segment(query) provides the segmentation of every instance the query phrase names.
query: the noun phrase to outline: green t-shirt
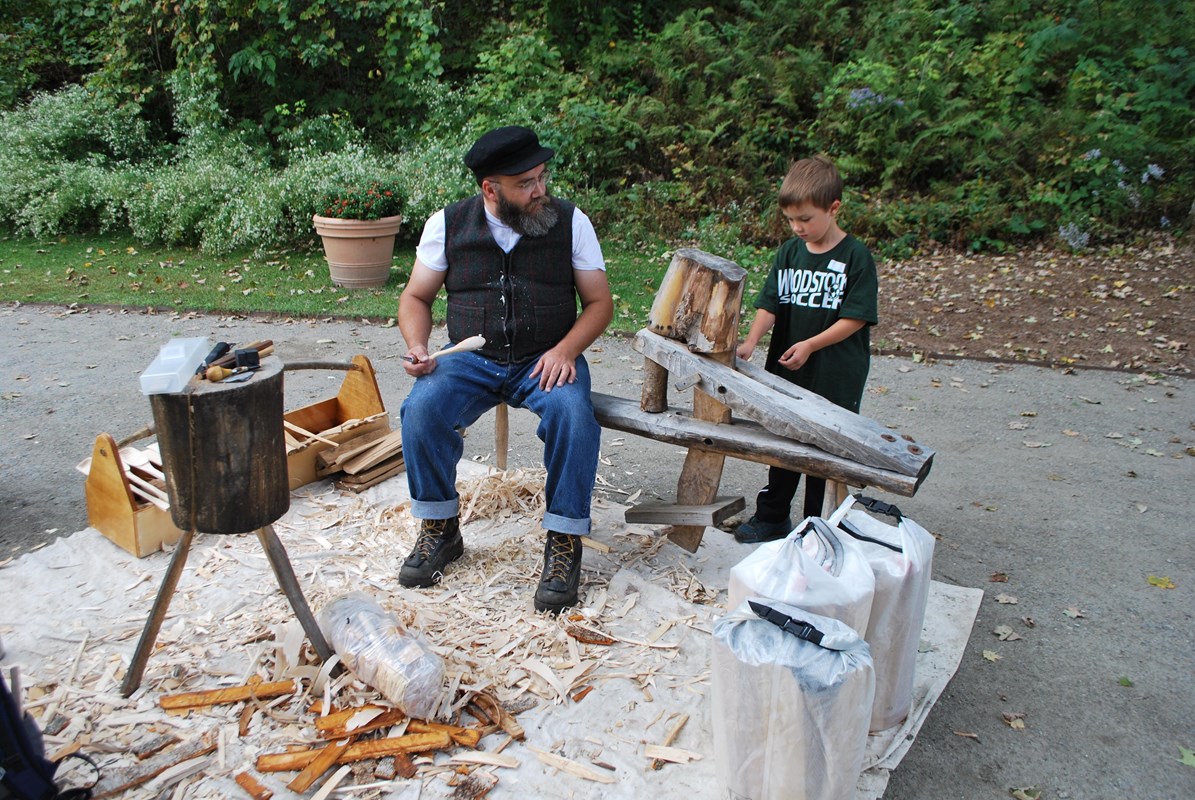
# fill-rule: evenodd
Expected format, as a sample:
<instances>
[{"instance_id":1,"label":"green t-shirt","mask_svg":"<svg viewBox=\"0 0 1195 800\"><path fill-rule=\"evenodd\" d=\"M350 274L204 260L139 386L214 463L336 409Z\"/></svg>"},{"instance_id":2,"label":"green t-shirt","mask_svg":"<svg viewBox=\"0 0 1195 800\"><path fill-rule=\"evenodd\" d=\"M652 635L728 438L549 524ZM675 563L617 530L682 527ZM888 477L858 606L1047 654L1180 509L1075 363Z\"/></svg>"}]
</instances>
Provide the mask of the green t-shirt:
<instances>
[{"instance_id":1,"label":"green t-shirt","mask_svg":"<svg viewBox=\"0 0 1195 800\"><path fill-rule=\"evenodd\" d=\"M812 254L800 238L789 239L779 248L771 270L753 305L777 315L766 362L765 369L852 411L858 412L870 364L870 326L878 321L877 300L878 282L874 259L865 245L848 234L841 243L826 253ZM805 365L795 371L779 365L779 358L793 344L821 333L842 317L868 323L847 339L813 353Z\"/></svg>"}]
</instances>

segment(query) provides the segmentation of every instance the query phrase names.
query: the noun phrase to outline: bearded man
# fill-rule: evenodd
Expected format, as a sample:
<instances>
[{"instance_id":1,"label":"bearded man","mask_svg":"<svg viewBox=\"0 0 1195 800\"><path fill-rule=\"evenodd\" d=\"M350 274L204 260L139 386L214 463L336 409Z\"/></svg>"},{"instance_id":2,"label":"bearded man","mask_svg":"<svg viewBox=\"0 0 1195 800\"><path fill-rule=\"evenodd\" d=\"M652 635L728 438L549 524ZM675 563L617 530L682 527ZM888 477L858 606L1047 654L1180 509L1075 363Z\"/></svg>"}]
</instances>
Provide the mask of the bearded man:
<instances>
[{"instance_id":1,"label":"bearded man","mask_svg":"<svg viewBox=\"0 0 1195 800\"><path fill-rule=\"evenodd\" d=\"M403 452L414 516L421 521L416 545L399 570L401 586L430 587L441 579L446 567L464 554L455 479L464 444L459 432L499 403L531 409L541 418L537 434L544 444L544 463L547 471L544 562L534 600L535 610L557 613L577 602L582 550L580 536L589 532L591 499L601 438L590 398L590 374L583 354L612 321L613 305L600 246L590 219L572 204L549 194L547 164L555 151L541 145L535 132L519 125L491 130L476 141L464 159L480 186L480 193L437 212L425 224L411 278L400 296L398 322L408 348L403 367L416 380L401 409ZM447 294L447 330L452 343L481 333L487 342L481 349L430 359L427 348L432 326L432 305L443 286Z\"/></svg>"}]
</instances>

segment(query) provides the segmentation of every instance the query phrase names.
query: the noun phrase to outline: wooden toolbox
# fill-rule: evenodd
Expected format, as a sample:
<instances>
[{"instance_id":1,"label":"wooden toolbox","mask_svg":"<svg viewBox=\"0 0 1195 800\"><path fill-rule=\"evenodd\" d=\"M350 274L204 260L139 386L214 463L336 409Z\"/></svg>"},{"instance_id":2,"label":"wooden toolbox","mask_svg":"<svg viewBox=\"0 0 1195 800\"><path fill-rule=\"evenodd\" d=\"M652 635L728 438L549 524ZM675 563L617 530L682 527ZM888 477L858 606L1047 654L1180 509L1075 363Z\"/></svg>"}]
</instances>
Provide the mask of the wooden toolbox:
<instances>
[{"instance_id":1,"label":"wooden toolbox","mask_svg":"<svg viewBox=\"0 0 1195 800\"><path fill-rule=\"evenodd\" d=\"M355 355L351 361L359 368L347 372L337 395L285 413L289 485L292 490L317 480L317 456L335 445L378 430L390 431L389 416L384 406L371 362L363 355Z\"/></svg>"},{"instance_id":2,"label":"wooden toolbox","mask_svg":"<svg viewBox=\"0 0 1195 800\"><path fill-rule=\"evenodd\" d=\"M89 523L106 537L136 557L141 558L161 549L163 545L176 543L183 533L173 524L166 493L158 484L160 458L155 465L153 449L140 450L130 447L119 451L113 437L105 432L96 437L92 457L76 467L86 475L85 490Z\"/></svg>"}]
</instances>

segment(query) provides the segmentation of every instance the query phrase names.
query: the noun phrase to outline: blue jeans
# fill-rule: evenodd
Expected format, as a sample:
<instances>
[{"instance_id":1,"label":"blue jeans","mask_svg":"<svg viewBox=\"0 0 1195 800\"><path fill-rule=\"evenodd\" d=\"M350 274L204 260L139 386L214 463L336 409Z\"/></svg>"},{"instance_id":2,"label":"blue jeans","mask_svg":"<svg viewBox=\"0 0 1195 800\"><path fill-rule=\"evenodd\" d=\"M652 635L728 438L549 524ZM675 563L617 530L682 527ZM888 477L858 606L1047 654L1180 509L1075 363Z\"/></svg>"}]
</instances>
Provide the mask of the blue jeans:
<instances>
[{"instance_id":1,"label":"blue jeans","mask_svg":"<svg viewBox=\"0 0 1195 800\"><path fill-rule=\"evenodd\" d=\"M529 377L538 359L519 365L500 365L469 351L442 358L432 373L418 378L400 410L403 452L414 517L421 519L443 519L459 514L459 497L455 488L456 470L464 449L460 430L469 427L485 412L503 402L513 407L530 409L541 418L536 434L544 444L546 510L542 527L555 532L578 535L589 533L592 492L596 475L601 429L594 417L590 395L591 379L586 359L577 357L575 382L545 392L539 388L538 379Z\"/></svg>"}]
</instances>

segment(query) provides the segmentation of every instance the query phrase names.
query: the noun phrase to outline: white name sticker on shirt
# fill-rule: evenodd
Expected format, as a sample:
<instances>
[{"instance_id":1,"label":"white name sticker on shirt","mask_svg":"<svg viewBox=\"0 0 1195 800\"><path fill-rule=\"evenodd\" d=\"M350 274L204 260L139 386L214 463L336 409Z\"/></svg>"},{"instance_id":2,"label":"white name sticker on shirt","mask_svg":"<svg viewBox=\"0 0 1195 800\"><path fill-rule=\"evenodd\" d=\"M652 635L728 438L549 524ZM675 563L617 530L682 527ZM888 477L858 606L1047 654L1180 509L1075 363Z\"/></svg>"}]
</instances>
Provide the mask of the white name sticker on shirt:
<instances>
[{"instance_id":1,"label":"white name sticker on shirt","mask_svg":"<svg viewBox=\"0 0 1195 800\"><path fill-rule=\"evenodd\" d=\"M846 267L846 263L831 259L829 262L827 268L832 271L838 273L844 273Z\"/></svg>"}]
</instances>

